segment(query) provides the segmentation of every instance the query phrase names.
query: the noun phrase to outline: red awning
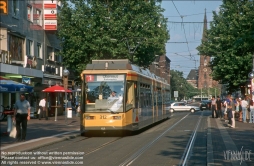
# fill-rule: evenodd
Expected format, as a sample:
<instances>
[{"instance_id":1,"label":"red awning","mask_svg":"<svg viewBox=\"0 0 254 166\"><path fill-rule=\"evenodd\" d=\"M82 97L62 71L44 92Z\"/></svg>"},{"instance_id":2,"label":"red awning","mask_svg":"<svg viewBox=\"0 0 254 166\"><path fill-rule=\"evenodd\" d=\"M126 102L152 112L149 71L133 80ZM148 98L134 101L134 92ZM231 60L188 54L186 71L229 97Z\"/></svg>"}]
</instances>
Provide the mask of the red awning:
<instances>
[{"instance_id":1,"label":"red awning","mask_svg":"<svg viewBox=\"0 0 254 166\"><path fill-rule=\"evenodd\" d=\"M46 92L71 92L73 91L66 89L68 90L64 89L64 87L57 85L54 86L50 87L43 90L41 91Z\"/></svg>"}]
</instances>

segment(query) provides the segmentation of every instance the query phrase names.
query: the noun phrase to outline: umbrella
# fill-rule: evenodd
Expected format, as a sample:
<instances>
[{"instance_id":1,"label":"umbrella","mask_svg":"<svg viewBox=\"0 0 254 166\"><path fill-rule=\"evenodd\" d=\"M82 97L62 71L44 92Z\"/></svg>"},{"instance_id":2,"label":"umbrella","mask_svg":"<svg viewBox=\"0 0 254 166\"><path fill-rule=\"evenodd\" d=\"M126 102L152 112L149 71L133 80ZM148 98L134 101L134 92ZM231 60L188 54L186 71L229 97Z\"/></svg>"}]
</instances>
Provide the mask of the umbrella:
<instances>
[{"instance_id":1,"label":"umbrella","mask_svg":"<svg viewBox=\"0 0 254 166\"><path fill-rule=\"evenodd\" d=\"M71 92L73 91L66 89L68 90L64 89L64 87L57 85L54 86L50 87L43 90L41 91L46 92Z\"/></svg>"},{"instance_id":2,"label":"umbrella","mask_svg":"<svg viewBox=\"0 0 254 166\"><path fill-rule=\"evenodd\" d=\"M33 91L33 87L31 86L26 85L12 80L6 79L2 77L0 77L0 92L10 92L8 93L13 92L31 92Z\"/></svg>"}]
</instances>

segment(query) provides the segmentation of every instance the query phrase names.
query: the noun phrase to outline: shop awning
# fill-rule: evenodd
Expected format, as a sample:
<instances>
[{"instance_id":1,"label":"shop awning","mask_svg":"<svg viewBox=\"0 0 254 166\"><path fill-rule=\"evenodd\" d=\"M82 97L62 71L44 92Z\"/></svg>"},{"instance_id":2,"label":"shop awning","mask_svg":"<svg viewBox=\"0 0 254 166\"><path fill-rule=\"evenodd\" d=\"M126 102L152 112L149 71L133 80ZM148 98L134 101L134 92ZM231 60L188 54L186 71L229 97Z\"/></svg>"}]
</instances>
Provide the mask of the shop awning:
<instances>
[{"instance_id":1,"label":"shop awning","mask_svg":"<svg viewBox=\"0 0 254 166\"><path fill-rule=\"evenodd\" d=\"M12 80L6 79L2 77L0 77L0 93L6 92L7 93L21 92L22 93L29 92L33 92L33 87L31 86L26 85Z\"/></svg>"}]
</instances>

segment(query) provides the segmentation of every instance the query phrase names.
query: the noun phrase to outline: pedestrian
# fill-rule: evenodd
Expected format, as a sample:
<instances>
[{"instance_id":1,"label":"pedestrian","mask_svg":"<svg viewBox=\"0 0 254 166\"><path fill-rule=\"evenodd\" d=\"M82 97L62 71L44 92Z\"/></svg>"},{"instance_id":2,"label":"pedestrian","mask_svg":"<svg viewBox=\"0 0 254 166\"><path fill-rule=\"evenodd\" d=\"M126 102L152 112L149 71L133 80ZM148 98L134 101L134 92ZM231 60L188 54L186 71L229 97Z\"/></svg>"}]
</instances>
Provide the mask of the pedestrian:
<instances>
[{"instance_id":1,"label":"pedestrian","mask_svg":"<svg viewBox=\"0 0 254 166\"><path fill-rule=\"evenodd\" d=\"M236 106L236 102L233 98L233 96L231 96L230 101L230 102L232 109L231 125L232 128L235 128L235 114Z\"/></svg>"},{"instance_id":2,"label":"pedestrian","mask_svg":"<svg viewBox=\"0 0 254 166\"><path fill-rule=\"evenodd\" d=\"M220 118L221 120L223 116L222 113L222 108L223 104L221 98L220 100L220 96L217 96L216 105L217 118L221 117Z\"/></svg>"},{"instance_id":3,"label":"pedestrian","mask_svg":"<svg viewBox=\"0 0 254 166\"><path fill-rule=\"evenodd\" d=\"M223 103L224 109L224 118L225 122L228 122L227 109L227 102L228 100L227 97Z\"/></svg>"},{"instance_id":4,"label":"pedestrian","mask_svg":"<svg viewBox=\"0 0 254 166\"><path fill-rule=\"evenodd\" d=\"M243 116L241 102L241 98L238 99L239 105L239 116L238 121L241 122L242 122Z\"/></svg>"},{"instance_id":5,"label":"pedestrian","mask_svg":"<svg viewBox=\"0 0 254 166\"><path fill-rule=\"evenodd\" d=\"M246 114L246 122L248 118L250 121L250 104L251 100L250 96L247 95L246 98L247 96L246 100L248 103Z\"/></svg>"},{"instance_id":6,"label":"pedestrian","mask_svg":"<svg viewBox=\"0 0 254 166\"><path fill-rule=\"evenodd\" d=\"M27 121L30 120L30 103L26 100L25 95L26 94L21 94L20 96L20 100L17 100L15 103L15 107L13 120L17 121L16 122L16 131L17 129L16 141L25 141L26 137L27 127ZM22 127L22 133L21 130L21 125Z\"/></svg>"},{"instance_id":7,"label":"pedestrian","mask_svg":"<svg viewBox=\"0 0 254 166\"><path fill-rule=\"evenodd\" d=\"M250 100L250 119L249 123L254 123L254 104L253 100Z\"/></svg>"},{"instance_id":8,"label":"pedestrian","mask_svg":"<svg viewBox=\"0 0 254 166\"><path fill-rule=\"evenodd\" d=\"M212 114L212 118L213 118L217 117L216 108L216 101L215 96L212 96L211 104Z\"/></svg>"},{"instance_id":9,"label":"pedestrian","mask_svg":"<svg viewBox=\"0 0 254 166\"><path fill-rule=\"evenodd\" d=\"M228 121L229 119L228 125L229 127L233 127L233 129L235 124L234 123L233 125L234 121L232 121L234 117L233 116L233 112L232 112L234 105L234 103L232 99L231 95L228 95L227 106L227 111Z\"/></svg>"},{"instance_id":10,"label":"pedestrian","mask_svg":"<svg viewBox=\"0 0 254 166\"><path fill-rule=\"evenodd\" d=\"M40 112L39 116L39 120L41 120L41 118L43 118L47 119L46 116L46 98L44 97L40 100L39 104Z\"/></svg>"},{"instance_id":11,"label":"pedestrian","mask_svg":"<svg viewBox=\"0 0 254 166\"><path fill-rule=\"evenodd\" d=\"M243 120L241 120L245 123L247 123L246 118L247 111L248 103L246 99L247 99L245 96L241 102L242 111L243 115Z\"/></svg>"}]
</instances>

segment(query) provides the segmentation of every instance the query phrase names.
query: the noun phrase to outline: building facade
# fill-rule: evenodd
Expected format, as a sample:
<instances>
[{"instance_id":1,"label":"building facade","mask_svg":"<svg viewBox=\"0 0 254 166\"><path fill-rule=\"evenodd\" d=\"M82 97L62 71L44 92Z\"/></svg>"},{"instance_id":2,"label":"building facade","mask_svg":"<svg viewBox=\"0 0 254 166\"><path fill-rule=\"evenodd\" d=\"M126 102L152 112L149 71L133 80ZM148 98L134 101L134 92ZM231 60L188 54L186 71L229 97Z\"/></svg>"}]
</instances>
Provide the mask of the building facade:
<instances>
[{"instance_id":1,"label":"building facade","mask_svg":"<svg viewBox=\"0 0 254 166\"><path fill-rule=\"evenodd\" d=\"M149 69L150 71L158 76L159 76L164 79L170 84L170 64L171 60L165 55L160 55L162 56L156 56L156 58L154 62L149 66Z\"/></svg>"},{"instance_id":2,"label":"building facade","mask_svg":"<svg viewBox=\"0 0 254 166\"><path fill-rule=\"evenodd\" d=\"M200 64L198 72L198 89L207 89L218 86L218 82L213 80L211 76L211 71L212 73L211 67L210 69L209 65L211 61L211 57L206 55L200 55ZM208 39L206 38L207 22L206 14L205 12L204 21L203 32L202 41L206 41Z\"/></svg>"},{"instance_id":3,"label":"building facade","mask_svg":"<svg viewBox=\"0 0 254 166\"><path fill-rule=\"evenodd\" d=\"M60 42L57 38L56 34L57 30L57 12L60 6L59 2L50 0L0 0L2 5L0 8L1 19L0 26L0 76L22 83L27 84L34 87L34 93L30 95L31 99L30 101L32 106L35 106L37 101L46 94L42 94L42 90L52 85L58 84L62 84L62 74L63 68L62 61L62 57L58 55L60 49ZM0 105L12 105L13 100L17 99L19 95L18 93L0 93ZM30 80L27 82L23 81L25 80Z\"/></svg>"},{"instance_id":4,"label":"building facade","mask_svg":"<svg viewBox=\"0 0 254 166\"><path fill-rule=\"evenodd\" d=\"M186 79L186 81L190 84L195 88L197 88L197 80L198 76L197 71L198 70L192 69L188 75Z\"/></svg>"}]
</instances>

